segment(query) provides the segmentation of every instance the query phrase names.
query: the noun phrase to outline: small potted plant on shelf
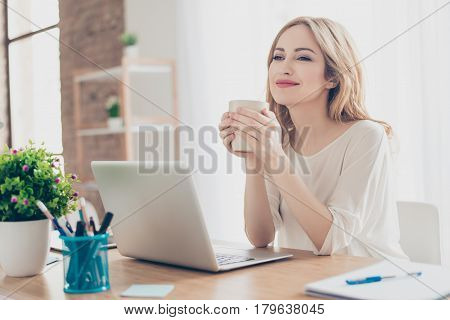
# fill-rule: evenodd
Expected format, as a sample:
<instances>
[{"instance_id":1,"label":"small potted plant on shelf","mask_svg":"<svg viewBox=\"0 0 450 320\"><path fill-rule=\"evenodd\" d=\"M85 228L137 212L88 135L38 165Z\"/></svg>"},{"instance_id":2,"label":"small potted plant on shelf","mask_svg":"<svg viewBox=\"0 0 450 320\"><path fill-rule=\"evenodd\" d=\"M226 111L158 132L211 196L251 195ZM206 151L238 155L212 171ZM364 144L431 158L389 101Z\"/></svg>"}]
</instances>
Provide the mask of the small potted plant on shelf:
<instances>
[{"instance_id":1,"label":"small potted plant on shelf","mask_svg":"<svg viewBox=\"0 0 450 320\"><path fill-rule=\"evenodd\" d=\"M124 55L127 57L133 58L137 58L139 54L137 43L137 37L135 34L126 32L120 36L120 40L121 42L124 46Z\"/></svg>"},{"instance_id":2,"label":"small potted plant on shelf","mask_svg":"<svg viewBox=\"0 0 450 320\"><path fill-rule=\"evenodd\" d=\"M0 152L0 265L8 276L22 277L36 275L45 267L49 250L49 236L50 222L37 206L36 201L42 201L56 219L77 209L77 203L78 193L73 190L73 183L80 181L75 174L68 174L64 175L58 157L46 150L43 145L36 147L31 140L28 145L24 148L16 149L5 146L3 152Z\"/></svg>"},{"instance_id":3,"label":"small potted plant on shelf","mask_svg":"<svg viewBox=\"0 0 450 320\"><path fill-rule=\"evenodd\" d=\"M110 96L107 101L105 109L106 109L108 116L108 127L111 129L115 129L120 128L123 126L123 122L121 117L120 116L120 106L119 101L117 96Z\"/></svg>"}]
</instances>

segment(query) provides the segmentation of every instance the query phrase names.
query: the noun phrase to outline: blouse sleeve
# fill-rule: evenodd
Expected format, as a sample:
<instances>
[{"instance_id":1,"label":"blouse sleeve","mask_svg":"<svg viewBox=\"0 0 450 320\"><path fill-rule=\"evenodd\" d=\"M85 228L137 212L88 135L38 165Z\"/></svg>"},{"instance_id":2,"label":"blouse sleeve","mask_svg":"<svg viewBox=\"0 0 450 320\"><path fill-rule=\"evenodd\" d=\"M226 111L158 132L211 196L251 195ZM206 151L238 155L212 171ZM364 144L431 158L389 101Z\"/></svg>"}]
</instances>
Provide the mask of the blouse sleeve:
<instances>
[{"instance_id":1,"label":"blouse sleeve","mask_svg":"<svg viewBox=\"0 0 450 320\"><path fill-rule=\"evenodd\" d=\"M320 250L313 251L318 255L330 255L348 246L353 239L353 236L358 237L369 218L377 220L374 215L381 216L385 194L389 178L388 158L390 154L387 136L381 124L370 128L354 143L350 142L343 163L340 176L334 191L326 204L332 216L333 223Z\"/></svg>"},{"instance_id":2,"label":"blouse sleeve","mask_svg":"<svg viewBox=\"0 0 450 320\"><path fill-rule=\"evenodd\" d=\"M282 218L280 212L281 195L278 189L274 183L272 181L270 177L265 174L264 173L264 178L267 195L271 213L275 229L277 231L279 230L281 225L282 225Z\"/></svg>"}]
</instances>

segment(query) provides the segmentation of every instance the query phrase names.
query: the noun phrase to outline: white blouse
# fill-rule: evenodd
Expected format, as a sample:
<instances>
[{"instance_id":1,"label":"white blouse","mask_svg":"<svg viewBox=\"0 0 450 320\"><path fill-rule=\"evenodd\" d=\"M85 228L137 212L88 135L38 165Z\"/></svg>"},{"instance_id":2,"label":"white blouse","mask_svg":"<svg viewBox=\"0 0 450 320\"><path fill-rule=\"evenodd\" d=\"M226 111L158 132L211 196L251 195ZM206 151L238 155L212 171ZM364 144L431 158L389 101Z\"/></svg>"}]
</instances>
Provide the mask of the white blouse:
<instances>
[{"instance_id":1,"label":"white blouse","mask_svg":"<svg viewBox=\"0 0 450 320\"><path fill-rule=\"evenodd\" d=\"M311 157L299 155L290 146L287 152L293 166L311 192L324 204L328 207L333 219L333 223L322 247L318 250L291 212L276 186L269 178L265 179L266 189L276 231L276 242L279 246L312 251L318 255L343 254L357 256L368 256L409 259L399 245L399 230L394 181L392 174L392 159L388 138L382 125L370 120L360 120L347 129L342 135Z\"/></svg>"}]
</instances>

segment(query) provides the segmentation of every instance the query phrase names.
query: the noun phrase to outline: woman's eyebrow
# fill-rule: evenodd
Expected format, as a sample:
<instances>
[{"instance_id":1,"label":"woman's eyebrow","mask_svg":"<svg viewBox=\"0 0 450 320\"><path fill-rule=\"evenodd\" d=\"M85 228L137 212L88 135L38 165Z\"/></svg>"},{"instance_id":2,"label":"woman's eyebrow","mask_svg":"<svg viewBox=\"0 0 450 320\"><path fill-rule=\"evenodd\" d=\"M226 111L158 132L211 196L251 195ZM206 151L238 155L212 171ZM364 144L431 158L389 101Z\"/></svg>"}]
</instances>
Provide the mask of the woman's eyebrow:
<instances>
[{"instance_id":1,"label":"woman's eyebrow","mask_svg":"<svg viewBox=\"0 0 450 320\"><path fill-rule=\"evenodd\" d=\"M316 54L312 49L308 48L296 48L294 51L296 52L306 50L306 51L310 51L315 54ZM284 48L275 48L275 50L278 50L283 52L285 51Z\"/></svg>"}]
</instances>

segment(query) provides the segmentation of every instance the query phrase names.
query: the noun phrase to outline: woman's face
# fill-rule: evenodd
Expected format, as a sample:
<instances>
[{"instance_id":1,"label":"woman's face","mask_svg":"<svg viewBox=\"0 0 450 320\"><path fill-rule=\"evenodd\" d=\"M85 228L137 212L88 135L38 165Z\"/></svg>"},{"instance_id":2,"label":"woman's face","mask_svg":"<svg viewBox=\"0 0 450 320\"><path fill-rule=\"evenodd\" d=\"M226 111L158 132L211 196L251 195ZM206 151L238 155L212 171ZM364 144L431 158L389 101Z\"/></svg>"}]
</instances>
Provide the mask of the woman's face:
<instances>
[{"instance_id":1,"label":"woman's face","mask_svg":"<svg viewBox=\"0 0 450 320\"><path fill-rule=\"evenodd\" d=\"M324 91L329 90L325 76L325 63L323 55L317 42L311 30L305 25L296 25L286 30L280 37L275 49L269 69L269 85L272 96L277 103L290 107L298 103L305 103L317 99Z\"/></svg>"}]
</instances>

